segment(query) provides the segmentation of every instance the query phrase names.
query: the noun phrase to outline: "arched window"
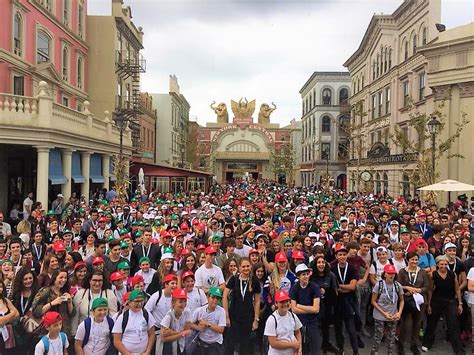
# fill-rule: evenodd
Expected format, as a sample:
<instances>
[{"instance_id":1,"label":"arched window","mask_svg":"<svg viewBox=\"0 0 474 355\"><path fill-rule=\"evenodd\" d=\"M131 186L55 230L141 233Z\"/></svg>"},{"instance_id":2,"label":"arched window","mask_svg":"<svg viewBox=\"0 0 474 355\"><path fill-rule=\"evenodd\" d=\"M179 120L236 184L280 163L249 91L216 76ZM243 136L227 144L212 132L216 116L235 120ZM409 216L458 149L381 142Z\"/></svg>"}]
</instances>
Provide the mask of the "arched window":
<instances>
[{"instance_id":1,"label":"arched window","mask_svg":"<svg viewBox=\"0 0 474 355\"><path fill-rule=\"evenodd\" d=\"M383 192L386 196L388 193L388 177L387 173L384 173L383 176Z\"/></svg>"},{"instance_id":2,"label":"arched window","mask_svg":"<svg viewBox=\"0 0 474 355\"><path fill-rule=\"evenodd\" d=\"M83 86L83 69L82 58L80 57L78 57L77 62L77 86L78 88L82 88Z\"/></svg>"},{"instance_id":3,"label":"arched window","mask_svg":"<svg viewBox=\"0 0 474 355\"><path fill-rule=\"evenodd\" d=\"M409 56L409 43L407 40L404 44L404 60L407 60Z\"/></svg>"},{"instance_id":4,"label":"arched window","mask_svg":"<svg viewBox=\"0 0 474 355\"><path fill-rule=\"evenodd\" d=\"M347 105L348 103L348 90L346 88L342 88L339 93L339 105Z\"/></svg>"},{"instance_id":5,"label":"arched window","mask_svg":"<svg viewBox=\"0 0 474 355\"><path fill-rule=\"evenodd\" d=\"M14 19L14 29L13 27L14 35L14 53L19 56L23 55L22 54L22 19L20 15L21 14L16 13Z\"/></svg>"},{"instance_id":6,"label":"arched window","mask_svg":"<svg viewBox=\"0 0 474 355\"><path fill-rule=\"evenodd\" d=\"M51 38L43 31L39 30L37 33L37 64L41 63L50 62L50 57L51 53L50 52Z\"/></svg>"},{"instance_id":7,"label":"arched window","mask_svg":"<svg viewBox=\"0 0 474 355\"><path fill-rule=\"evenodd\" d=\"M418 40L416 35L413 36L413 42L412 44L413 48L412 46L413 51L413 55L416 54L417 44L417 40Z\"/></svg>"},{"instance_id":8,"label":"arched window","mask_svg":"<svg viewBox=\"0 0 474 355\"><path fill-rule=\"evenodd\" d=\"M423 27L422 32L422 45L426 45L427 43L427 28L425 27Z\"/></svg>"},{"instance_id":9,"label":"arched window","mask_svg":"<svg viewBox=\"0 0 474 355\"><path fill-rule=\"evenodd\" d=\"M331 130L331 120L329 116L323 116L322 121L322 132L330 132Z\"/></svg>"},{"instance_id":10,"label":"arched window","mask_svg":"<svg viewBox=\"0 0 474 355\"><path fill-rule=\"evenodd\" d=\"M332 103L332 93L330 89L326 88L327 89L324 89L322 93L322 97L323 105L331 105Z\"/></svg>"},{"instance_id":11,"label":"arched window","mask_svg":"<svg viewBox=\"0 0 474 355\"><path fill-rule=\"evenodd\" d=\"M67 48L66 45L63 49L62 54L62 76L63 80L68 81L69 76L68 75L68 71L69 53Z\"/></svg>"}]
</instances>

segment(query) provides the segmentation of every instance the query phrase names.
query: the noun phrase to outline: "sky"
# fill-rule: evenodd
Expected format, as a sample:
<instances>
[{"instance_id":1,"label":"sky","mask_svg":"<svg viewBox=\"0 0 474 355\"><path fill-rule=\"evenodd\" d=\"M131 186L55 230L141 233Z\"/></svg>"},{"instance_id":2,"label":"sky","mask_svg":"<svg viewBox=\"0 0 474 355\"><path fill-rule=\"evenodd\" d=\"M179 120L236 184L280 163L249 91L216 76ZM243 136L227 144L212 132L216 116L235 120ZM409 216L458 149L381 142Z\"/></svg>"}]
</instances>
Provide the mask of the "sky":
<instances>
[{"instance_id":1,"label":"sky","mask_svg":"<svg viewBox=\"0 0 474 355\"><path fill-rule=\"evenodd\" d=\"M170 73L177 76L181 92L191 105L190 118L203 126L207 122L216 122L216 116L209 106L213 101L227 103L230 121L233 115L230 106L231 99L238 101L242 97L257 101L257 107L253 117L256 122L260 104L273 102L278 106L270 118L272 122L285 126L294 118L298 120L301 116L301 98L298 92L314 71L345 71L343 64L358 47L373 14L390 14L401 4L403 0L124 0L125 5L131 6L134 25L144 27L144 47L143 54L147 62L147 72L142 75L142 91L153 93L168 93ZM448 29L474 21L474 2L470 0L442 0L441 21ZM110 15L111 0L88 0L88 15Z\"/></svg>"}]
</instances>

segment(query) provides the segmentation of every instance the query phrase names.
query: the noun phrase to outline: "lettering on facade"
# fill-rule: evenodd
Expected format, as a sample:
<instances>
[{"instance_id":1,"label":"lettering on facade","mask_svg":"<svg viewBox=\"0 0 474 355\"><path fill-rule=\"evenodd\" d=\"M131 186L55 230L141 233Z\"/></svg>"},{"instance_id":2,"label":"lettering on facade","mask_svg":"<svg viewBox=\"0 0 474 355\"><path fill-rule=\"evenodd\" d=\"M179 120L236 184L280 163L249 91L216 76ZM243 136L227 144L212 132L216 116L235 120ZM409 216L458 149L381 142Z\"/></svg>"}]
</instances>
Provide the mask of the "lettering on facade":
<instances>
[{"instance_id":1,"label":"lettering on facade","mask_svg":"<svg viewBox=\"0 0 474 355\"><path fill-rule=\"evenodd\" d=\"M349 161L349 165L355 165L359 162L360 165L372 164L376 164L403 163L407 163L416 161L418 154L416 153L408 153L410 154L405 154L391 155L383 157L377 158L365 158L358 161L357 159L353 159Z\"/></svg>"},{"instance_id":2,"label":"lettering on facade","mask_svg":"<svg viewBox=\"0 0 474 355\"><path fill-rule=\"evenodd\" d=\"M236 130L240 128L243 129L247 129L253 131L257 131L264 135L270 144L274 143L272 135L264 128L258 125L254 124L245 125L235 124L229 124L219 129L214 135L212 139L212 143L216 143L220 136L226 132L229 131Z\"/></svg>"}]
</instances>

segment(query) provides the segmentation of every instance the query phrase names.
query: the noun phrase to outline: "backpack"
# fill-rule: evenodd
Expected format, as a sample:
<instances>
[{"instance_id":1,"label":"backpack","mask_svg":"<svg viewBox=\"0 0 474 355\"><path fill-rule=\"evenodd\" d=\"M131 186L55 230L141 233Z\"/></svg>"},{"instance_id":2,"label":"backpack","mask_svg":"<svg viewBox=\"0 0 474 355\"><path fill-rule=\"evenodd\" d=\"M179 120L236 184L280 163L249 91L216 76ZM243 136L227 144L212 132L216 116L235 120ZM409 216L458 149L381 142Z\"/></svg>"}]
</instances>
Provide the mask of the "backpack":
<instances>
[{"instance_id":1,"label":"backpack","mask_svg":"<svg viewBox=\"0 0 474 355\"><path fill-rule=\"evenodd\" d=\"M128 323L129 317L129 310L128 310L123 313L122 326L122 335L125 331L126 327ZM143 316L148 324L149 319L149 315L147 310L142 308Z\"/></svg>"},{"instance_id":2,"label":"backpack","mask_svg":"<svg viewBox=\"0 0 474 355\"><path fill-rule=\"evenodd\" d=\"M44 354L47 354L49 351L49 346L50 344L49 339L47 335L43 335L45 336L41 337L41 341L43 342L44 348ZM66 342L66 334L62 332L60 332L60 336L63 349L64 349Z\"/></svg>"},{"instance_id":3,"label":"backpack","mask_svg":"<svg viewBox=\"0 0 474 355\"><path fill-rule=\"evenodd\" d=\"M82 347L83 347L87 344L89 340L92 322L92 319L89 317L84 320L85 333L84 338L82 343ZM106 316L106 320L108 322L110 334L111 333L114 325L114 323L113 319L108 316Z\"/></svg>"},{"instance_id":4,"label":"backpack","mask_svg":"<svg viewBox=\"0 0 474 355\"><path fill-rule=\"evenodd\" d=\"M383 280L379 280L379 287L378 291L377 300L377 302L383 290ZM394 285L397 296L397 298L399 297L400 289L397 281L394 281Z\"/></svg>"}]
</instances>

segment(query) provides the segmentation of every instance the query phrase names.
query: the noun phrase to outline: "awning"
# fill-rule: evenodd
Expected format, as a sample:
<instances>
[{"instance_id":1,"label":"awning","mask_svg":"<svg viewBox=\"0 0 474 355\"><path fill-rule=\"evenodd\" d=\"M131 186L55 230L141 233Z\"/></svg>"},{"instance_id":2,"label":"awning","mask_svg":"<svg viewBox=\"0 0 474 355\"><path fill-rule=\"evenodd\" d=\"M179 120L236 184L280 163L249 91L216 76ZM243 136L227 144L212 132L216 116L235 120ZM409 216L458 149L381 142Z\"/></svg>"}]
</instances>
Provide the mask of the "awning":
<instances>
[{"instance_id":1,"label":"awning","mask_svg":"<svg viewBox=\"0 0 474 355\"><path fill-rule=\"evenodd\" d=\"M112 157L110 158L109 169L109 175L110 181L116 181L116 176L114 175L113 166L113 161L114 157Z\"/></svg>"},{"instance_id":2,"label":"awning","mask_svg":"<svg viewBox=\"0 0 474 355\"><path fill-rule=\"evenodd\" d=\"M81 154L78 152L73 152L72 157L72 172L71 177L74 181L74 183L84 183L85 179L82 174L81 163Z\"/></svg>"},{"instance_id":3,"label":"awning","mask_svg":"<svg viewBox=\"0 0 474 355\"><path fill-rule=\"evenodd\" d=\"M55 149L50 150L49 157L49 180L52 185L58 185L67 183L68 179L63 175L62 164L62 155L59 149L55 148Z\"/></svg>"},{"instance_id":4,"label":"awning","mask_svg":"<svg viewBox=\"0 0 474 355\"><path fill-rule=\"evenodd\" d=\"M102 156L99 154L92 154L90 158L90 178L92 183L103 183L106 181L105 180L102 174Z\"/></svg>"}]
</instances>

